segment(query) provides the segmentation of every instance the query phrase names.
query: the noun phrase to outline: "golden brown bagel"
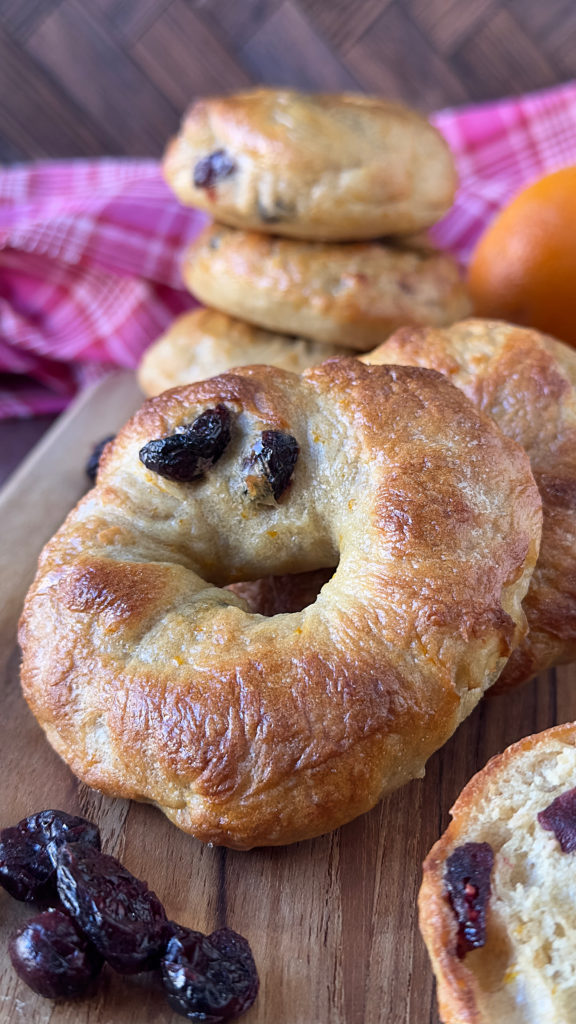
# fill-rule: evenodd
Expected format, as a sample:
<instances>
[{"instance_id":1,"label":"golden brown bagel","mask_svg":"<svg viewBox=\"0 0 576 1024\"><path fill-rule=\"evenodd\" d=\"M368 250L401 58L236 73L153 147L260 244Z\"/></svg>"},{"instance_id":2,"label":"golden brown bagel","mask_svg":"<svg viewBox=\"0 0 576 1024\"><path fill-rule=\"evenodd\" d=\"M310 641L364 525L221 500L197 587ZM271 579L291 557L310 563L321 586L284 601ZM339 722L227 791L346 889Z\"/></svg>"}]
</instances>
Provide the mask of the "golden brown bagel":
<instances>
[{"instance_id":1,"label":"golden brown bagel","mask_svg":"<svg viewBox=\"0 0 576 1024\"><path fill-rule=\"evenodd\" d=\"M228 96L197 100L185 115L179 135L169 145L162 165L166 180L182 203L207 210L221 223L304 239L359 239L414 232L433 224L451 207L457 182L451 152L438 131L416 112L395 103L362 95L309 95L291 90L261 88Z\"/></svg>"},{"instance_id":2,"label":"golden brown bagel","mask_svg":"<svg viewBox=\"0 0 576 1024\"><path fill-rule=\"evenodd\" d=\"M215 224L205 229L186 252L182 273L187 286L203 303L269 329L363 351L380 343L388 334L404 324L449 324L467 315L470 307L458 267L452 257L427 247L420 248L406 247L399 242L309 243L234 230Z\"/></svg>"},{"instance_id":3,"label":"golden brown bagel","mask_svg":"<svg viewBox=\"0 0 576 1024\"><path fill-rule=\"evenodd\" d=\"M372 363L402 364L429 367L444 373L479 409L493 417L502 431L525 448L542 497L544 518L540 555L524 606L531 631L510 659L492 693L517 684L555 664L576 660L576 351L535 331L497 321L469 320L443 330L425 329L403 329L363 359Z\"/></svg>"},{"instance_id":4,"label":"golden brown bagel","mask_svg":"<svg viewBox=\"0 0 576 1024\"><path fill-rule=\"evenodd\" d=\"M445 1024L576 1024L576 992L575 969L576 941L574 881L575 852L564 852L554 832L544 827L538 817L559 797L573 789L576 781L576 723L569 723L521 740L493 759L466 785L451 811L453 821L426 858L419 900L420 927L436 974L440 1015ZM477 937L484 944L468 949L462 948L457 917L447 892L450 858L464 857L470 844L489 844L493 858L485 921L485 934ZM480 892L479 877L464 870L451 898L455 903L463 885L468 884Z\"/></svg>"},{"instance_id":5,"label":"golden brown bagel","mask_svg":"<svg viewBox=\"0 0 576 1024\"><path fill-rule=\"evenodd\" d=\"M169 388L195 382L239 366L258 364L272 365L297 373L334 355L346 352L340 346L322 345L302 338L290 337L269 332L210 308L201 308L178 317L170 327L145 353L138 369L138 381L145 395L153 396Z\"/></svg>"},{"instance_id":6,"label":"golden brown bagel","mask_svg":"<svg viewBox=\"0 0 576 1024\"><path fill-rule=\"evenodd\" d=\"M52 745L85 782L109 794L154 802L180 827L205 840L237 847L285 843L320 834L369 809L383 793L423 773L425 762L475 706L526 629L521 604L538 551L541 517L540 501L525 453L440 375L430 370L365 366L355 359L334 359L297 376L268 366L248 368L165 393L147 402L105 450L96 484L45 548L21 618L22 680L25 696ZM193 483L174 483L141 464L138 452L153 439L171 437L160 446L184 445L187 425L229 410L232 436L219 461ZM248 612L243 601L222 587L230 582L338 566L314 604L299 613L265 618ZM292 434L301 449L289 485L276 503L255 452L265 430Z\"/></svg>"}]
</instances>

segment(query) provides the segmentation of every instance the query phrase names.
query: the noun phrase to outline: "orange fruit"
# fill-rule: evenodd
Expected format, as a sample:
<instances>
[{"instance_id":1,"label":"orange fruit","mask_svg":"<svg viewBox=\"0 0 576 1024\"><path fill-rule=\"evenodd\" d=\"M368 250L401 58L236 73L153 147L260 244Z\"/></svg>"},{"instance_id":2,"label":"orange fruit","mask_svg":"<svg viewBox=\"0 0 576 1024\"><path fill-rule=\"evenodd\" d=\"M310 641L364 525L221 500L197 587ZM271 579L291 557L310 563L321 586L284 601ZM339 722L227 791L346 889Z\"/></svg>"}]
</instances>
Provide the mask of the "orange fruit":
<instances>
[{"instance_id":1,"label":"orange fruit","mask_svg":"<svg viewBox=\"0 0 576 1024\"><path fill-rule=\"evenodd\" d=\"M468 276L470 293L477 315L503 319L539 329L576 346L576 166L571 166L547 175L524 189L496 216L480 239L471 259Z\"/></svg>"}]
</instances>

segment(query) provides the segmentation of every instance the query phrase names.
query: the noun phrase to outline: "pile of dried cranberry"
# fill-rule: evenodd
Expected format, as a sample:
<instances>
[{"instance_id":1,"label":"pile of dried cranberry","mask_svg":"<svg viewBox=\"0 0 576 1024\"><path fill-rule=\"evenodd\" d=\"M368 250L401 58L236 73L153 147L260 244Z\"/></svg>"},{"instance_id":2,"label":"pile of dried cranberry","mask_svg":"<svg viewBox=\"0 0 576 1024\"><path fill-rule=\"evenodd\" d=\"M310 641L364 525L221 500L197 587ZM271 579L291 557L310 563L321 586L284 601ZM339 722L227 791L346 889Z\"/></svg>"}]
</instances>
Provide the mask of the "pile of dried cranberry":
<instances>
[{"instance_id":1,"label":"pile of dried cranberry","mask_svg":"<svg viewBox=\"0 0 576 1024\"><path fill-rule=\"evenodd\" d=\"M160 969L170 1006L189 1020L217 1023L235 1018L249 1008L257 996L259 981L248 941L226 927L207 936L169 921L159 898L116 859L101 852L99 828L85 819L54 810L47 810L23 819L16 826L0 830L0 884L16 899L54 905L33 918L11 938L9 950L12 963L20 978L40 995L50 998L70 998L85 994L106 961L119 973L128 974Z\"/></svg>"}]
</instances>

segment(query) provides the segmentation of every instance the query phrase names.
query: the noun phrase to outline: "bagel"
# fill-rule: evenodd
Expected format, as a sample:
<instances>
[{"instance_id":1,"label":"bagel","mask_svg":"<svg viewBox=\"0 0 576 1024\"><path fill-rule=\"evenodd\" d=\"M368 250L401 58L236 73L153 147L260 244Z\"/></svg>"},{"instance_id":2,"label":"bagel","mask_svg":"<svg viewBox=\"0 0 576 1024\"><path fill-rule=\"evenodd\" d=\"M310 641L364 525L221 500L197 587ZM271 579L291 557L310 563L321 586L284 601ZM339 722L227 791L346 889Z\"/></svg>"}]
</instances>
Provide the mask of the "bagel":
<instances>
[{"instance_id":1,"label":"bagel","mask_svg":"<svg viewBox=\"0 0 576 1024\"><path fill-rule=\"evenodd\" d=\"M467 784L452 809L452 822L426 858L419 900L419 924L434 968L441 1019L448 1024L576 1024L576 991L575 968L576 944L574 874L576 831L575 803L576 757L576 723L569 723L521 740L493 759Z\"/></svg>"},{"instance_id":2,"label":"bagel","mask_svg":"<svg viewBox=\"0 0 576 1024\"><path fill-rule=\"evenodd\" d=\"M450 255L429 248L404 247L400 242L310 243L239 231L215 224L207 227L186 251L182 269L186 285L200 301L229 314L269 329L364 351L378 344L391 332L406 324L430 324L440 326L459 320L471 311L457 264Z\"/></svg>"},{"instance_id":3,"label":"bagel","mask_svg":"<svg viewBox=\"0 0 576 1024\"><path fill-rule=\"evenodd\" d=\"M359 239L414 232L434 224L452 205L456 184L455 166L449 149L439 132L418 113L395 103L362 95L309 95L291 90L260 88L228 96L196 100L184 117L179 135L169 145L163 163L164 178L182 203L209 211L216 220L234 226L305 239Z\"/></svg>"},{"instance_id":4,"label":"bagel","mask_svg":"<svg viewBox=\"0 0 576 1024\"><path fill-rule=\"evenodd\" d=\"M166 332L145 352L138 370L138 382L145 395L153 396L169 388L191 383L224 372L233 367L259 363L276 366L297 373L332 356L345 351L339 346L322 345L302 338L288 337L261 329L213 309L203 308L179 316Z\"/></svg>"},{"instance_id":5,"label":"bagel","mask_svg":"<svg viewBox=\"0 0 576 1024\"><path fill-rule=\"evenodd\" d=\"M403 329L363 359L372 363L423 366L441 371L484 412L493 417L502 431L525 448L543 501L543 530L540 554L524 605L530 632L511 657L492 693L514 686L555 665L576 660L576 351L538 332L497 321L472 319L443 330L425 329Z\"/></svg>"},{"instance_id":6,"label":"bagel","mask_svg":"<svg viewBox=\"0 0 576 1024\"><path fill-rule=\"evenodd\" d=\"M291 842L327 832L372 807L383 793L423 774L426 758L448 738L494 680L526 627L521 605L537 555L541 525L540 501L525 453L437 372L422 369L365 366L355 359L333 359L298 376L275 368L251 366L151 398L104 450L96 482L44 550L20 622L24 695L52 745L83 781L111 795L151 801L181 828L204 840L239 848ZM299 613L268 618L249 613L242 599L222 587L234 582L338 566L314 603Z\"/></svg>"}]
</instances>

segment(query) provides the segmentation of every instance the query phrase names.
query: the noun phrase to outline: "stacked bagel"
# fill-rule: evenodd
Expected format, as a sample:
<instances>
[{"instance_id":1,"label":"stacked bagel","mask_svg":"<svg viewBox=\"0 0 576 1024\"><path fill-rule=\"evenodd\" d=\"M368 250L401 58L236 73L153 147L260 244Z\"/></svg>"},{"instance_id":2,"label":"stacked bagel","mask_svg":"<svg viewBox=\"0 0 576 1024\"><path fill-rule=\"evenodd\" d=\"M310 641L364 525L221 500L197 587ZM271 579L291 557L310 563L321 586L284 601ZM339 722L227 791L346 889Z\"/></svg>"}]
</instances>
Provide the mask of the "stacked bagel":
<instances>
[{"instance_id":1,"label":"stacked bagel","mask_svg":"<svg viewBox=\"0 0 576 1024\"><path fill-rule=\"evenodd\" d=\"M157 394L168 384L192 382L233 366L265 362L298 372L333 355L370 350L401 325L448 325L468 313L468 303L456 262L430 245L424 232L450 208L457 182L451 154L439 133L420 115L395 103L358 95L308 95L289 90L259 89L230 96L196 101L185 117L180 133L168 147L164 163L165 178L181 202L208 211L215 220L186 252L183 268L185 284L208 308L181 316L144 357L139 382L147 394Z\"/></svg>"}]
</instances>

